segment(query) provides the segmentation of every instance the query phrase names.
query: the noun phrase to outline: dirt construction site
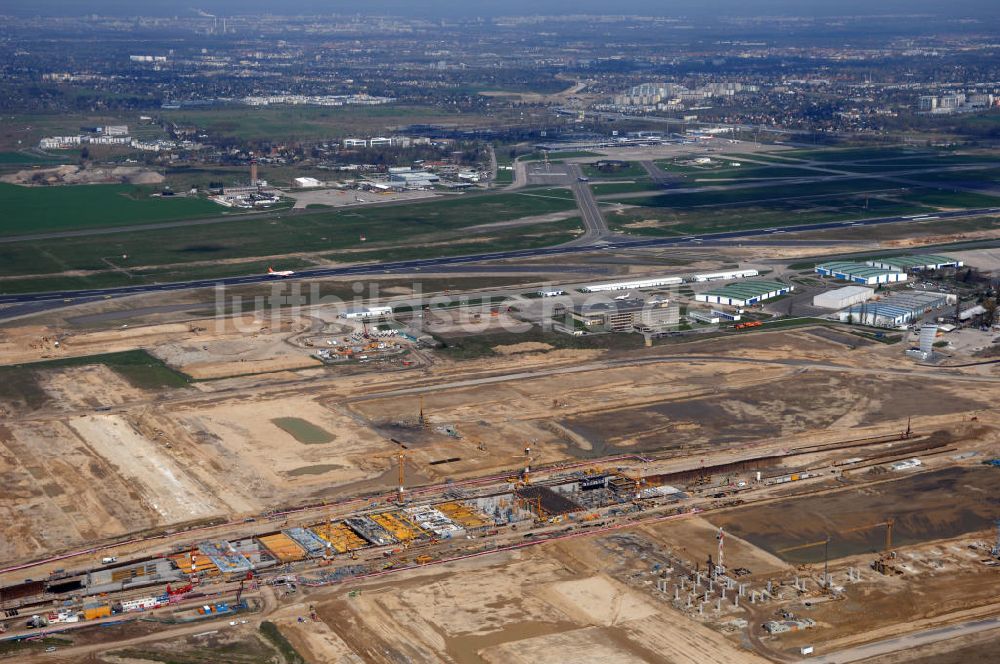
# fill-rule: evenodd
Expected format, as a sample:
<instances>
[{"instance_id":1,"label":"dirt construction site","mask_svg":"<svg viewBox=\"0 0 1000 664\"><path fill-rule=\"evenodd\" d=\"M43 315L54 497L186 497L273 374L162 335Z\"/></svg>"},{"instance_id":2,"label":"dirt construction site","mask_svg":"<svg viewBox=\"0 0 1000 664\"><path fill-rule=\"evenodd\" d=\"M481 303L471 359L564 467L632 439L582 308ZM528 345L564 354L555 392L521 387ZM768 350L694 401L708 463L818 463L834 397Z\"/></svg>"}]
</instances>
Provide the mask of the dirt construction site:
<instances>
[{"instance_id":1,"label":"dirt construction site","mask_svg":"<svg viewBox=\"0 0 1000 664\"><path fill-rule=\"evenodd\" d=\"M120 541L123 558L153 551L123 540L146 536L165 537L156 550L174 550L187 530L212 527L232 540L269 514L396 490L397 485L439 487L449 501L469 498L456 486L529 485L527 474L561 468L630 479L638 487L677 489L671 502L659 502L666 493L592 506L592 516L538 516L545 543L526 538L524 528L430 544L435 564L339 583L300 584L297 595L262 583L259 609L246 624L235 621L210 638L173 627L158 635L130 625L112 639L80 638L79 658L50 661L146 662L168 651L195 661L199 652L238 662L280 661L281 643L259 636L263 619L276 626L285 641L308 662L752 662L796 660L810 647L829 662L882 661L877 644L893 638L904 649L906 634L995 616L998 563L990 553L1000 512L999 469L981 462L1000 456L1000 364L921 365L904 357L904 346L818 325L654 344L649 348L556 347L547 343L500 344L482 357L462 358L399 336L385 342L394 352L332 363L316 351L360 344L353 326L321 311L304 315L183 322L156 320L106 330L7 325L0 335L0 349L10 361L0 392L0 521L0 584L20 583L74 563L15 569L34 560ZM487 556L461 553L491 537L501 538ZM257 644L226 658L239 633ZM368 563L344 551L344 565ZM308 576L308 560L287 568ZM975 628L953 634L972 643ZM311 524L286 515L288 527Z\"/></svg>"}]
</instances>

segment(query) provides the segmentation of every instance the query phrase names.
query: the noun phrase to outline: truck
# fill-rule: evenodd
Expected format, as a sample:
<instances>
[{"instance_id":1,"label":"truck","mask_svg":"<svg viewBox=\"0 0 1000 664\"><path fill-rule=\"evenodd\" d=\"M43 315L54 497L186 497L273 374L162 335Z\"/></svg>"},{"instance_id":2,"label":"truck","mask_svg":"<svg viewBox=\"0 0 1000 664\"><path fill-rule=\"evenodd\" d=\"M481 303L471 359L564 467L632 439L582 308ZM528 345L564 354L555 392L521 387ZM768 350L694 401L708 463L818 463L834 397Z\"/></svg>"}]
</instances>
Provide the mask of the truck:
<instances>
[{"instance_id":1,"label":"truck","mask_svg":"<svg viewBox=\"0 0 1000 664\"><path fill-rule=\"evenodd\" d=\"M103 563L101 564L111 564L117 562L117 557L111 556L107 556L102 558L101 562Z\"/></svg>"}]
</instances>

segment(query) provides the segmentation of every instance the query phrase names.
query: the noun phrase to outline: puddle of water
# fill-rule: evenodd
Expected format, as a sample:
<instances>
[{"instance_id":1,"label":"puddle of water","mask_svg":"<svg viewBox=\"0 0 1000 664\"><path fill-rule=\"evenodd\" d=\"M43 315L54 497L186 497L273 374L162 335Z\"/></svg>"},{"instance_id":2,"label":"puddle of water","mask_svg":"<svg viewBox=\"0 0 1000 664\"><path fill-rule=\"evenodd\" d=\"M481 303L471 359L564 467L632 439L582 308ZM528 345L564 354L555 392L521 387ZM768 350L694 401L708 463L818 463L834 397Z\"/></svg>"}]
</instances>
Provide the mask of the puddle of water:
<instances>
[{"instance_id":1,"label":"puddle of water","mask_svg":"<svg viewBox=\"0 0 1000 664\"><path fill-rule=\"evenodd\" d=\"M343 468L343 466L332 464L317 464L319 465L314 465L297 468L286 473L290 477L294 477L308 475L317 475L325 473L329 471Z\"/></svg>"},{"instance_id":2,"label":"puddle of water","mask_svg":"<svg viewBox=\"0 0 1000 664\"><path fill-rule=\"evenodd\" d=\"M271 419L273 424L293 437L299 442L307 445L328 443L334 441L334 436L324 429L306 420L295 417L282 417Z\"/></svg>"}]
</instances>

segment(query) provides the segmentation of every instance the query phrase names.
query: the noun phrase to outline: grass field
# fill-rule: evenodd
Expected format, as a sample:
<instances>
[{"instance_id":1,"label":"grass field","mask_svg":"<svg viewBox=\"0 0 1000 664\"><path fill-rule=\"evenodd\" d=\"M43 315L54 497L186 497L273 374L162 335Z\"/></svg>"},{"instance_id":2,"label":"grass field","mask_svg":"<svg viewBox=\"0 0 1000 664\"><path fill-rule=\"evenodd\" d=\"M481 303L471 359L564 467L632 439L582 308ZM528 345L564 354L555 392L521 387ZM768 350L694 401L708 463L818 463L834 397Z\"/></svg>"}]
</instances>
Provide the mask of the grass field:
<instances>
[{"instance_id":1,"label":"grass field","mask_svg":"<svg viewBox=\"0 0 1000 664\"><path fill-rule=\"evenodd\" d=\"M69 270L103 270L112 267L133 268L191 262L306 252L317 253L340 249L361 248L374 243L401 244L424 235L440 234L444 240L450 234L469 226L567 210L576 206L566 190L533 189L525 192L494 195L470 195L422 203L281 215L277 218L246 218L218 224L185 227L182 231L166 229L98 236L19 242L0 245L0 276L62 272ZM360 240L361 233L367 237L367 243ZM164 201L165 206L178 201Z\"/></svg>"},{"instance_id":2,"label":"grass field","mask_svg":"<svg viewBox=\"0 0 1000 664\"><path fill-rule=\"evenodd\" d=\"M346 106L342 107L280 106L257 108L239 106L209 109L167 111L162 114L166 119L185 125L193 125L205 130L214 136L238 138L245 141L264 140L276 141L317 140L346 137L356 134L368 135L382 133L390 127L402 124L443 123L467 125L482 121L482 116L444 112L439 110L390 104L383 106Z\"/></svg>"},{"instance_id":3,"label":"grass field","mask_svg":"<svg viewBox=\"0 0 1000 664\"><path fill-rule=\"evenodd\" d=\"M224 208L204 199L179 197L153 198L148 197L150 189L128 185L93 185L29 187L0 183L0 209L4 210L3 220L0 224L0 234L5 236L86 228L109 227L220 215Z\"/></svg>"},{"instance_id":4,"label":"grass field","mask_svg":"<svg viewBox=\"0 0 1000 664\"><path fill-rule=\"evenodd\" d=\"M24 165L51 164L62 163L66 161L63 157L57 156L52 156L48 157L31 153L10 151L11 152L0 152L0 166L7 165Z\"/></svg>"},{"instance_id":5,"label":"grass field","mask_svg":"<svg viewBox=\"0 0 1000 664\"><path fill-rule=\"evenodd\" d=\"M238 228L227 228L228 235L220 235L218 226L186 228L181 238L172 230L65 240L0 245L0 258L10 259L0 270L5 275L32 274L38 277L0 281L0 292L8 294L73 290L218 278L266 272L267 267L297 270L315 266L323 261L352 262L375 262L479 253L490 251L533 248L563 243L583 233L579 218L495 230L458 239L452 233L416 232L404 239L394 221L383 219L380 234L384 245L367 251L343 251L347 248L365 247L358 239L358 219L345 220L340 228L336 217L322 224L303 216L292 220L258 221L256 232L240 234ZM237 262L214 261L221 254L231 258L235 255L263 256L309 250L314 259L288 257ZM108 250L108 243L120 243L123 235L130 238L126 243L112 245L131 257L126 262L117 255L102 261L100 252ZM100 270L84 276L54 273L67 269ZM373 225L364 227L369 243L374 242ZM545 206L563 205L559 199L541 199ZM129 270L112 269L110 265L120 265L129 263ZM435 237L440 244L421 245ZM344 227L353 228L350 234L342 233ZM476 216L471 222L479 223L484 219ZM402 208L381 208L368 211L390 210ZM341 251L324 251L339 246ZM323 242L320 237L337 241ZM498 220L491 212L489 220Z\"/></svg>"},{"instance_id":6,"label":"grass field","mask_svg":"<svg viewBox=\"0 0 1000 664\"><path fill-rule=\"evenodd\" d=\"M899 193L904 187L872 178L858 178L826 182L799 184L791 188L781 185L762 187L751 187L727 190L690 193L664 194L653 196L623 199L619 202L646 207L658 208L685 209L712 206L748 204L755 202L785 200L798 200L848 194L846 195L894 191Z\"/></svg>"},{"instance_id":7,"label":"grass field","mask_svg":"<svg viewBox=\"0 0 1000 664\"><path fill-rule=\"evenodd\" d=\"M616 231L648 236L663 236L721 232L745 229L778 227L825 221L859 219L928 212L933 209L904 197L891 196L881 197L867 197L863 195L839 194L820 198L797 200L758 202L751 201L743 205L668 208L664 207L631 209L607 215L609 227Z\"/></svg>"},{"instance_id":8,"label":"grass field","mask_svg":"<svg viewBox=\"0 0 1000 664\"><path fill-rule=\"evenodd\" d=\"M581 169L585 176L597 179L614 179L619 178L628 179L648 177L648 174L640 164L632 162L626 162L622 168L609 169L609 168L602 169L596 168L596 162L591 164L582 164Z\"/></svg>"},{"instance_id":9,"label":"grass field","mask_svg":"<svg viewBox=\"0 0 1000 664\"><path fill-rule=\"evenodd\" d=\"M563 159L568 159L590 157L600 157L601 155L597 153L588 151L551 151L547 153L548 161L553 161ZM546 157L546 153L539 151L523 157L521 160L526 162L539 161L543 161Z\"/></svg>"},{"instance_id":10,"label":"grass field","mask_svg":"<svg viewBox=\"0 0 1000 664\"><path fill-rule=\"evenodd\" d=\"M42 361L17 365L0 366L0 399L23 403L30 408L38 408L44 406L50 398L37 382L37 372L70 367L103 364L120 375L136 388L153 390L184 387L190 383L189 377L174 370L161 361L143 350L121 352Z\"/></svg>"},{"instance_id":11,"label":"grass field","mask_svg":"<svg viewBox=\"0 0 1000 664\"><path fill-rule=\"evenodd\" d=\"M649 178L639 180L630 182L617 182L611 183L591 184L591 190L595 196L610 194L629 193L653 193L660 187L652 182Z\"/></svg>"}]
</instances>

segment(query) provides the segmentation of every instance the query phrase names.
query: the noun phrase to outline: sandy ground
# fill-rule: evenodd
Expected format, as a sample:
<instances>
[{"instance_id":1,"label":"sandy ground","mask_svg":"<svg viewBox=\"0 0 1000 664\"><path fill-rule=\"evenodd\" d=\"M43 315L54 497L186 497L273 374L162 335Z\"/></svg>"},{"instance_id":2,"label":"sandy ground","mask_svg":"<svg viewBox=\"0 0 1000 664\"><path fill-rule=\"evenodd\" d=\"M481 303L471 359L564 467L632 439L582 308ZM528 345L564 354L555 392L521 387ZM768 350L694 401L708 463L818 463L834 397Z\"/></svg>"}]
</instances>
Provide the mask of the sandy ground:
<instances>
[{"instance_id":1,"label":"sandy ground","mask_svg":"<svg viewBox=\"0 0 1000 664\"><path fill-rule=\"evenodd\" d=\"M333 411L311 400L299 397L241 403L226 403L214 406L185 409L177 413L177 418L191 433L211 440L219 457L233 460L232 470L252 480L260 503L325 487L346 484L379 475L389 467L389 454L395 446L377 433L359 426L345 413ZM271 421L280 417L298 417L333 434L333 441L321 444L302 444Z\"/></svg>"},{"instance_id":2,"label":"sandy ground","mask_svg":"<svg viewBox=\"0 0 1000 664\"><path fill-rule=\"evenodd\" d=\"M69 425L80 438L87 440L90 447L113 467L116 474L132 485L139 487L140 499L148 508L156 512L165 524L196 520L217 513L220 506L216 501L210 487L198 485L180 466L161 451L160 446L144 437L121 417L112 415L94 415L70 420Z\"/></svg>"},{"instance_id":3,"label":"sandy ground","mask_svg":"<svg viewBox=\"0 0 1000 664\"><path fill-rule=\"evenodd\" d=\"M317 601L322 621L339 634L351 649L371 662L410 662L488 663L513 662L552 663L571 662L739 664L764 661L738 649L712 630L688 622L642 594L591 568L598 562L589 558L587 547L568 544L513 555L507 560L469 561L437 571L364 587L357 597Z\"/></svg>"},{"instance_id":4,"label":"sandy ground","mask_svg":"<svg viewBox=\"0 0 1000 664\"><path fill-rule=\"evenodd\" d=\"M0 176L0 181L13 184L30 185L37 183L51 185L68 184L117 183L146 184L160 184L166 179L162 174L136 166L121 166L113 168L92 167L84 168L77 165L62 165L54 168L21 170L11 174Z\"/></svg>"}]
</instances>

